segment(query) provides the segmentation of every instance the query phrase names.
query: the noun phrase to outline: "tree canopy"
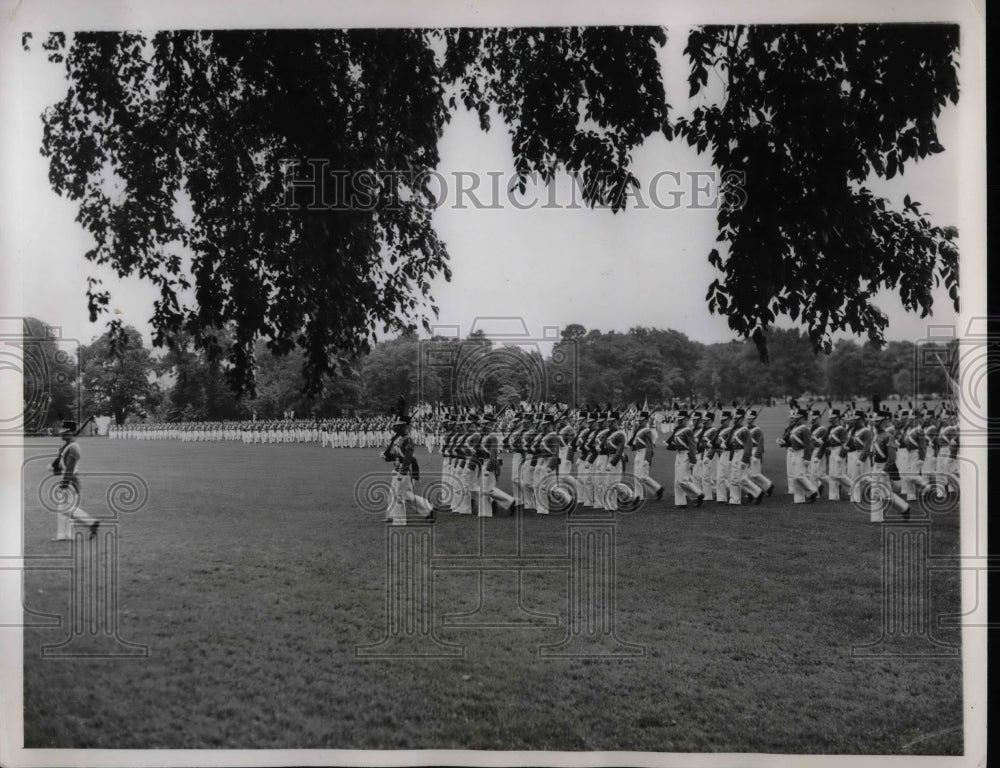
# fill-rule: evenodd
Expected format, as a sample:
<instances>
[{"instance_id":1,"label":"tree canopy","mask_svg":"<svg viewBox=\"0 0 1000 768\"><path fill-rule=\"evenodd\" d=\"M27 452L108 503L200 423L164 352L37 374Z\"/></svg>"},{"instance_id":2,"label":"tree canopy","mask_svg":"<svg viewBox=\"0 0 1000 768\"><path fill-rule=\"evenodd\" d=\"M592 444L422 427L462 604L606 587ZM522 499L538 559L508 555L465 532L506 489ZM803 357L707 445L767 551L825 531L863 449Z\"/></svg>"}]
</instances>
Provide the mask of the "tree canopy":
<instances>
[{"instance_id":1,"label":"tree canopy","mask_svg":"<svg viewBox=\"0 0 1000 768\"><path fill-rule=\"evenodd\" d=\"M814 349L829 348L831 332L847 329L881 343L887 320L870 301L878 289L897 289L907 309L930 312L932 284L943 279L958 307L956 230L932 225L910 198L899 212L864 186L871 176L890 178L918 159L940 151L935 121L945 103L958 101L958 26L920 25L696 27L687 40L692 95L703 99L690 117L670 121L657 54L667 34L659 27L452 29L165 31L148 34L88 32L51 35L43 47L67 70L67 95L45 112L42 152L50 159L50 184L79 205L78 219L97 241L85 258L152 281L161 291L152 316L156 345L167 344L181 330L212 358L227 357L226 375L236 392L253 391L259 340L276 356L301 350L304 387L313 394L354 356L370 351L377 334L412 329L435 312L429 280L449 273L447 251L431 225L434 203L429 184L444 126L459 106L476 111L485 130L495 107L510 135L516 173L550 179L561 169L581 175L586 202L622 210L635 181L631 151L652 135L679 136L710 156L730 185L718 215L720 249L706 255L722 275L709 286L708 306L765 354L768 331L780 315L804 324ZM347 208L310 206L315 190L295 187L291 199L279 166L287 159L324 158L332 168L353 172L409 171L374 177L367 189L373 205ZM106 311L111 297L96 280L87 289L92 320ZM720 96L705 95L709 67L725 74ZM232 342L223 350L214 330L231 326ZM193 287L197 306L183 306L180 293ZM123 328L111 320L112 340L124 341Z\"/></svg>"}]
</instances>

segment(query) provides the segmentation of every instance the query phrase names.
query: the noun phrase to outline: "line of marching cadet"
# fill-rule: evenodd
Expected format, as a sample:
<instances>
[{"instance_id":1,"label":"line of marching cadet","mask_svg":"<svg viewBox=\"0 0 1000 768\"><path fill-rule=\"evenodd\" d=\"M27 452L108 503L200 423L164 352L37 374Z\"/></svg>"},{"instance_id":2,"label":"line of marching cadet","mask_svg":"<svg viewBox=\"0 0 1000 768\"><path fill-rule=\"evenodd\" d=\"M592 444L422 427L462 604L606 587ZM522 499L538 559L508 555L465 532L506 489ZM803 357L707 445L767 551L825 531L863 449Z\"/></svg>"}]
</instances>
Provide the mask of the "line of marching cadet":
<instances>
[{"instance_id":1,"label":"line of marching cadet","mask_svg":"<svg viewBox=\"0 0 1000 768\"><path fill-rule=\"evenodd\" d=\"M386 446L391 436L391 417L340 418L315 420L301 419L222 421L150 422L109 426L108 439L159 440L178 440L182 442L240 442L250 444L320 443L322 447L339 448L369 448ZM418 439L423 440L422 428L417 426Z\"/></svg>"},{"instance_id":2,"label":"line of marching cadet","mask_svg":"<svg viewBox=\"0 0 1000 768\"><path fill-rule=\"evenodd\" d=\"M516 414L498 423L493 415L470 412L441 419L426 440L429 451L438 444L442 460L438 510L492 517L496 508L508 511L533 510L540 515L577 506L605 510L630 508L650 496L661 500L665 488L650 475L656 446L661 443L674 452L674 506L681 509L711 501L730 505L759 504L774 492L774 483L761 471L766 442L754 409L735 408L652 415L645 411L624 416L615 410ZM788 424L777 443L786 450L787 488L795 504L815 502L824 491L829 500L849 500L870 510L871 522L882 522L889 507L908 517L909 503L928 493L941 500L958 492L957 460L958 430L954 412L943 410L811 411L793 405ZM383 457L395 462L394 495L387 518L400 522L406 501L415 503L421 514L432 514L432 505L413 491L412 482L419 478L409 419L401 416L393 423L394 436ZM505 452L511 456L511 494L498 487Z\"/></svg>"}]
</instances>

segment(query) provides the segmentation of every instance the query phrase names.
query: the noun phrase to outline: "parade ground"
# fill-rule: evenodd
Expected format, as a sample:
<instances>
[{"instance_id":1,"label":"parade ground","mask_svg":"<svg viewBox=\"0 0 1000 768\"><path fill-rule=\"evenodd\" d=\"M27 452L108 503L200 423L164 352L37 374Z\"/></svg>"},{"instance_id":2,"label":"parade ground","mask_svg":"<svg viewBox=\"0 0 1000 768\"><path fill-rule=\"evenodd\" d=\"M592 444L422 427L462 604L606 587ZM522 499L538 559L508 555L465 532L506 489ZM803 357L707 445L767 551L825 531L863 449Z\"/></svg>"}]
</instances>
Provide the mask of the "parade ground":
<instances>
[{"instance_id":1,"label":"parade ground","mask_svg":"<svg viewBox=\"0 0 1000 768\"><path fill-rule=\"evenodd\" d=\"M962 673L959 632L947 620L960 612L958 570L933 567L956 562L959 529L957 502L915 509L910 521L875 525L850 501L793 505L785 492L784 453L773 444L788 410L774 407L761 415L768 446L763 469L776 483L775 494L758 506L705 505L677 511L672 504L673 454L658 446L651 473L668 488L664 497L602 523L613 532L614 636L599 654L567 656L549 652L566 636L571 574L564 570L502 565L565 555L571 515L477 518L441 513L432 527L433 557L455 555L458 566L433 572L433 604L425 614L440 656L366 653L395 628L387 618L387 579L395 578L377 478L390 472L376 449L324 449L315 444L272 445L81 440L82 507L101 519L102 563L74 564L88 542L52 541L57 523L39 499L59 444L55 438L27 440L24 473L24 745L37 748L216 748L506 749L939 754L962 754ZM918 620L901 628L885 570L887 539L904 527L924 544L912 566L928 579L914 599ZM110 573L117 592L95 635L88 634L81 567ZM420 446L421 488L433 482L442 461ZM402 585L403 600L416 600L427 585ZM510 489L508 456L499 486ZM495 567L476 570L477 557Z\"/></svg>"}]
</instances>

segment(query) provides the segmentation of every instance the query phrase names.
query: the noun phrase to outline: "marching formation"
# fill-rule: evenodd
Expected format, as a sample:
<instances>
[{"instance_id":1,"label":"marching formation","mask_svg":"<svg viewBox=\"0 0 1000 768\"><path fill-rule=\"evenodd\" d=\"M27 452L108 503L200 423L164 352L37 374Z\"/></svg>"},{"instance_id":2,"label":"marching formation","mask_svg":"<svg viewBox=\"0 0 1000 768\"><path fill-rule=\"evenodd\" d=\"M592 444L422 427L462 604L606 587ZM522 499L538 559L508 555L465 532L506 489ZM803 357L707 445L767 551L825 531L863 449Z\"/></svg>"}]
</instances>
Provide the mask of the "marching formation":
<instances>
[{"instance_id":1,"label":"marching formation","mask_svg":"<svg viewBox=\"0 0 1000 768\"><path fill-rule=\"evenodd\" d=\"M161 440L179 440L183 442L241 442L245 444L318 443L323 447L338 448L371 448L385 446L392 434L390 417L369 417L314 420L299 419L199 422L148 422L109 427L108 439Z\"/></svg>"},{"instance_id":2,"label":"marching formation","mask_svg":"<svg viewBox=\"0 0 1000 768\"><path fill-rule=\"evenodd\" d=\"M596 409L578 410L555 406L546 409L512 410L496 415L467 410L436 418L427 443L439 445L442 462L438 492L439 510L490 518L499 511L534 511L540 515L579 507L608 510L631 509L649 498L662 499L665 489L652 475L656 448L663 447L674 454L673 503L678 510L708 502L731 505L758 504L774 493L775 483L762 472L766 440L755 410L743 408L664 411ZM909 503L928 493L942 500L958 492L957 458L958 434L955 414L947 409L870 410L804 409L793 401L788 425L776 443L786 450L786 488L795 504L813 503L823 494L831 501L847 500L871 510L871 522L881 522L890 506L905 517L909 514ZM390 504L389 519L405 523L404 502L414 502L423 513L434 508L426 498L414 494L413 482L419 479L409 418L400 412L393 424L395 436L384 458L396 462L394 477L406 487ZM498 487L505 454L511 458L511 492Z\"/></svg>"},{"instance_id":3,"label":"marching formation","mask_svg":"<svg viewBox=\"0 0 1000 768\"><path fill-rule=\"evenodd\" d=\"M371 448L387 446L382 456L395 464L390 520L405 521L405 503L415 504L422 516L438 510L487 517L501 512L534 511L540 515L582 507L607 510L633 509L647 500L661 500L666 490L655 476L654 461L659 448L673 454L673 507L680 509L706 504L758 505L775 493L775 483L762 472L767 442L755 408L717 405L695 409L632 407L623 412L609 407L573 409L565 405L526 405L496 413L481 410L443 408L411 418L400 403L394 416L305 420L146 423L110 428L109 439L174 440L185 442L231 441L246 444L314 443L331 448ZM792 401L788 424L776 443L786 451L786 490L794 504L809 504L822 497L870 508L871 522L882 522L889 507L907 517L910 503L928 494L942 500L958 493L958 430L955 412L945 406L883 410L876 401L871 409L804 408ZM421 445L442 459L433 487L435 504L415 494L414 484L419 478L415 446ZM500 488L503 462L510 461L510 490Z\"/></svg>"}]
</instances>

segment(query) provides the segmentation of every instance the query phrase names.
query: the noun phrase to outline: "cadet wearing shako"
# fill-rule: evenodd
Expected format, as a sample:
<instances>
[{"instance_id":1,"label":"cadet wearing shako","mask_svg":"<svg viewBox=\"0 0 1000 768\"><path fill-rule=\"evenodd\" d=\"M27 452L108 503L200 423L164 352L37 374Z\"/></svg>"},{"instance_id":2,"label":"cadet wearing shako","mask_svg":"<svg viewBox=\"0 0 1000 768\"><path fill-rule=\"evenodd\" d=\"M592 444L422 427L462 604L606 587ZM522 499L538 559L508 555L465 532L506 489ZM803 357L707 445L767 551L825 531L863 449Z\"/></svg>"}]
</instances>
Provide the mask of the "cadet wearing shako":
<instances>
[{"instance_id":1,"label":"cadet wearing shako","mask_svg":"<svg viewBox=\"0 0 1000 768\"><path fill-rule=\"evenodd\" d=\"M593 477L593 462L597 455L594 449L594 439L597 433L596 428L597 414L591 411L583 414L584 418L583 424L577 435L574 447L577 457L576 478L580 493L580 500L584 507L593 508L595 504Z\"/></svg>"},{"instance_id":2,"label":"cadet wearing shako","mask_svg":"<svg viewBox=\"0 0 1000 768\"><path fill-rule=\"evenodd\" d=\"M626 467L627 459L626 446L627 436L620 423L620 415L616 410L609 412L609 432L605 439L605 444L608 455L608 459L605 470L606 478L604 483L605 493L605 508L611 511L617 511L618 505L620 484Z\"/></svg>"},{"instance_id":3,"label":"cadet wearing shako","mask_svg":"<svg viewBox=\"0 0 1000 768\"><path fill-rule=\"evenodd\" d=\"M680 411L677 415L676 427L668 439L667 444L669 449L675 451L674 482L674 496L675 508L687 508L689 498L694 500L694 506L700 506L704 498L702 491L693 483L692 472L697 460L697 452L690 418L686 411Z\"/></svg>"},{"instance_id":4,"label":"cadet wearing shako","mask_svg":"<svg viewBox=\"0 0 1000 768\"><path fill-rule=\"evenodd\" d=\"M720 425L714 436L713 451L716 459L715 498L717 503L728 504L729 496L729 481L731 473L731 459L730 438L733 430L732 413L728 410L723 410L721 414Z\"/></svg>"},{"instance_id":5,"label":"cadet wearing shako","mask_svg":"<svg viewBox=\"0 0 1000 768\"><path fill-rule=\"evenodd\" d=\"M829 451L828 436L829 428L821 423L822 413L817 409L813 409L810 414L810 428L814 448L807 472L810 479L821 492L824 482L828 487L832 484L829 476L827 459Z\"/></svg>"},{"instance_id":6,"label":"cadet wearing shako","mask_svg":"<svg viewBox=\"0 0 1000 768\"><path fill-rule=\"evenodd\" d=\"M511 455L511 472L513 507L516 512L524 508L524 492L520 477L525 457L525 453L522 441L522 434L526 428L522 418L516 417L511 423L509 431L506 436L506 446Z\"/></svg>"},{"instance_id":7,"label":"cadet wearing shako","mask_svg":"<svg viewBox=\"0 0 1000 768\"><path fill-rule=\"evenodd\" d=\"M730 492L729 505L738 505L742 503L743 491L749 494L754 504L760 504L765 492L749 478L750 461L753 449L753 442L749 427L743 423L745 412L741 409L735 410L733 426L729 441L731 449Z\"/></svg>"},{"instance_id":8,"label":"cadet wearing shako","mask_svg":"<svg viewBox=\"0 0 1000 768\"><path fill-rule=\"evenodd\" d=\"M694 468L692 470L691 479L695 486L703 492L704 472L705 470L703 461L705 449L703 438L706 426L704 419L704 414L700 410L692 412L692 424L691 422L696 453L696 460Z\"/></svg>"},{"instance_id":9,"label":"cadet wearing shako","mask_svg":"<svg viewBox=\"0 0 1000 768\"><path fill-rule=\"evenodd\" d=\"M475 450L470 445L470 440L473 435L474 429L470 415L466 414L460 421L460 435L456 443L456 450L458 458L457 467L457 486L459 493L458 505L456 510L459 515L472 515L472 490L475 474L474 464Z\"/></svg>"},{"instance_id":10,"label":"cadet wearing shako","mask_svg":"<svg viewBox=\"0 0 1000 768\"><path fill-rule=\"evenodd\" d=\"M715 413L710 410L702 414L702 427L698 438L699 457L698 462L700 471L701 487L702 494L709 500L714 499L717 481L718 463L718 456L715 449L715 440L720 428L714 424Z\"/></svg>"},{"instance_id":11,"label":"cadet wearing shako","mask_svg":"<svg viewBox=\"0 0 1000 768\"><path fill-rule=\"evenodd\" d=\"M746 419L751 441L751 450L749 464L749 477L752 482L763 490L766 496L772 496L774 488L774 482L764 475L762 470L765 445L765 437L762 429L757 423L758 412L752 409L747 412Z\"/></svg>"},{"instance_id":12,"label":"cadet wearing shako","mask_svg":"<svg viewBox=\"0 0 1000 768\"><path fill-rule=\"evenodd\" d=\"M467 490L470 500L470 510L474 506L477 513L483 500L480 496L481 485L482 481L481 475L482 465L481 446L483 435L480 428L478 414L470 413L467 418L468 424L464 445L466 464L465 475Z\"/></svg>"},{"instance_id":13,"label":"cadet wearing shako","mask_svg":"<svg viewBox=\"0 0 1000 768\"><path fill-rule=\"evenodd\" d=\"M482 465L480 480L478 517L493 517L493 502L505 510L509 510L514 502L514 498L501 490L498 485L502 465L501 450L504 436L499 432L495 419L490 415L483 415L482 427L483 438L479 447L479 455Z\"/></svg>"},{"instance_id":14,"label":"cadet wearing shako","mask_svg":"<svg viewBox=\"0 0 1000 768\"><path fill-rule=\"evenodd\" d=\"M443 433L441 454L442 460L442 475L443 493L442 506L449 511L455 511L458 507L459 492L456 474L456 468L457 456L455 446L458 438L457 431L457 426L450 415L442 420Z\"/></svg>"},{"instance_id":15,"label":"cadet wearing shako","mask_svg":"<svg viewBox=\"0 0 1000 768\"><path fill-rule=\"evenodd\" d=\"M860 411L852 411L851 425L847 443L847 473L851 486L851 501L856 504L862 504L862 487L865 477L870 471L867 460L862 458L868 455L867 450L873 437L873 433L867 424L865 414Z\"/></svg>"},{"instance_id":16,"label":"cadet wearing shako","mask_svg":"<svg viewBox=\"0 0 1000 768\"><path fill-rule=\"evenodd\" d=\"M926 449L925 456L921 470L922 475L927 479L929 491L933 492L936 497L940 499L946 495L946 482L938 475L938 456L940 449L940 423L929 410L925 409L921 415L923 429L926 440Z\"/></svg>"},{"instance_id":17,"label":"cadet wearing shako","mask_svg":"<svg viewBox=\"0 0 1000 768\"><path fill-rule=\"evenodd\" d=\"M847 474L847 449L848 433L845 427L841 422L841 414L839 409L831 409L829 417L826 438L828 449L828 465L827 469L828 483L828 499L832 501L840 500L841 486L849 493L851 484Z\"/></svg>"},{"instance_id":18,"label":"cadet wearing shako","mask_svg":"<svg viewBox=\"0 0 1000 768\"><path fill-rule=\"evenodd\" d=\"M644 411L639 414L640 424L631 441L634 451L633 470L637 488L647 494L653 494L656 500L662 499L665 488L650 476L651 464L655 451L656 432L651 423L649 412Z\"/></svg>"},{"instance_id":19,"label":"cadet wearing shako","mask_svg":"<svg viewBox=\"0 0 1000 768\"><path fill-rule=\"evenodd\" d=\"M892 479L899 478L897 446L891 423L892 417L890 412L884 410L874 414L873 419L876 426L876 433L864 453L865 460L870 455L872 465L870 497L871 501L870 521L874 523L884 522L886 511L891 508L902 514L904 518L908 518L910 510L909 504L894 491Z\"/></svg>"},{"instance_id":20,"label":"cadet wearing shako","mask_svg":"<svg viewBox=\"0 0 1000 768\"><path fill-rule=\"evenodd\" d=\"M64 421L58 433L64 442L51 466L54 475L62 477L53 496L56 501L57 529L55 540L71 540L73 536L73 525L78 522L90 527L90 538L96 537L100 521L85 513L80 504L82 491L78 473L78 469L82 456L81 448L74 438L77 426L75 422Z\"/></svg>"},{"instance_id":21,"label":"cadet wearing shako","mask_svg":"<svg viewBox=\"0 0 1000 768\"><path fill-rule=\"evenodd\" d=\"M792 456L791 462L792 474L793 503L815 502L819 495L819 490L807 475L807 467L814 449L811 428L804 422L807 415L805 409L795 408L791 416L791 422L783 438L787 446L787 450Z\"/></svg>"},{"instance_id":22,"label":"cadet wearing shako","mask_svg":"<svg viewBox=\"0 0 1000 768\"><path fill-rule=\"evenodd\" d=\"M794 475L793 466L794 459L792 453L786 450L786 460L785 464L786 472L786 481L787 493L794 496L795 491L793 480ZM797 405L793 399L790 408L789 422L782 436L779 440L778 445L787 449L786 439L793 427L793 423L796 419L796 415L799 409Z\"/></svg>"},{"instance_id":23,"label":"cadet wearing shako","mask_svg":"<svg viewBox=\"0 0 1000 768\"><path fill-rule=\"evenodd\" d=\"M434 519L433 507L425 498L415 493L413 483L419 480L419 470L414 454L414 444L408 434L409 418L401 412L393 425L395 434L383 454L383 458L394 463L387 519L392 521L394 525L406 525L406 502L413 503L421 517ZM406 405L400 404L400 411L404 409Z\"/></svg>"},{"instance_id":24,"label":"cadet wearing shako","mask_svg":"<svg viewBox=\"0 0 1000 768\"><path fill-rule=\"evenodd\" d=\"M942 423L939 429L939 447L937 459L937 475L944 481L946 494L957 494L959 490L958 463L957 458L959 433L956 414L946 410L942 416Z\"/></svg>"},{"instance_id":25,"label":"cadet wearing shako","mask_svg":"<svg viewBox=\"0 0 1000 768\"><path fill-rule=\"evenodd\" d=\"M577 502L581 502L581 492L576 479L573 475L573 471L575 459L575 443L577 435L577 430L570 422L568 414L564 414L557 423L558 450L559 462L557 473L557 485Z\"/></svg>"},{"instance_id":26,"label":"cadet wearing shako","mask_svg":"<svg viewBox=\"0 0 1000 768\"><path fill-rule=\"evenodd\" d=\"M591 454L591 468L590 473L593 490L594 509L606 509L606 482L608 478L606 470L610 455L605 445L605 441L610 433L610 429L608 425L608 411L598 413L594 428L594 433L591 438L592 449Z\"/></svg>"},{"instance_id":27,"label":"cadet wearing shako","mask_svg":"<svg viewBox=\"0 0 1000 768\"><path fill-rule=\"evenodd\" d=\"M532 449L537 436L537 432L534 422L534 417L527 413L524 417L524 425L521 431L519 441L521 461L518 470L518 482L520 486L522 499L522 511L535 508L535 503L532 473L534 469L532 464L533 456Z\"/></svg>"},{"instance_id":28,"label":"cadet wearing shako","mask_svg":"<svg viewBox=\"0 0 1000 768\"><path fill-rule=\"evenodd\" d=\"M551 414L547 414L542 417L535 450L536 454L536 467L534 475L536 508L538 514L550 514L550 495L555 489L556 473L559 461L559 444L558 435L555 428L555 417Z\"/></svg>"},{"instance_id":29,"label":"cadet wearing shako","mask_svg":"<svg viewBox=\"0 0 1000 768\"><path fill-rule=\"evenodd\" d=\"M905 431L902 435L901 446L906 449L899 451L900 455L905 457L903 464L900 468L903 487L907 501L913 501L917 500L918 495L928 490L930 485L927 478L921 474L926 456L927 445L926 436L917 414L911 414L906 422Z\"/></svg>"}]
</instances>

